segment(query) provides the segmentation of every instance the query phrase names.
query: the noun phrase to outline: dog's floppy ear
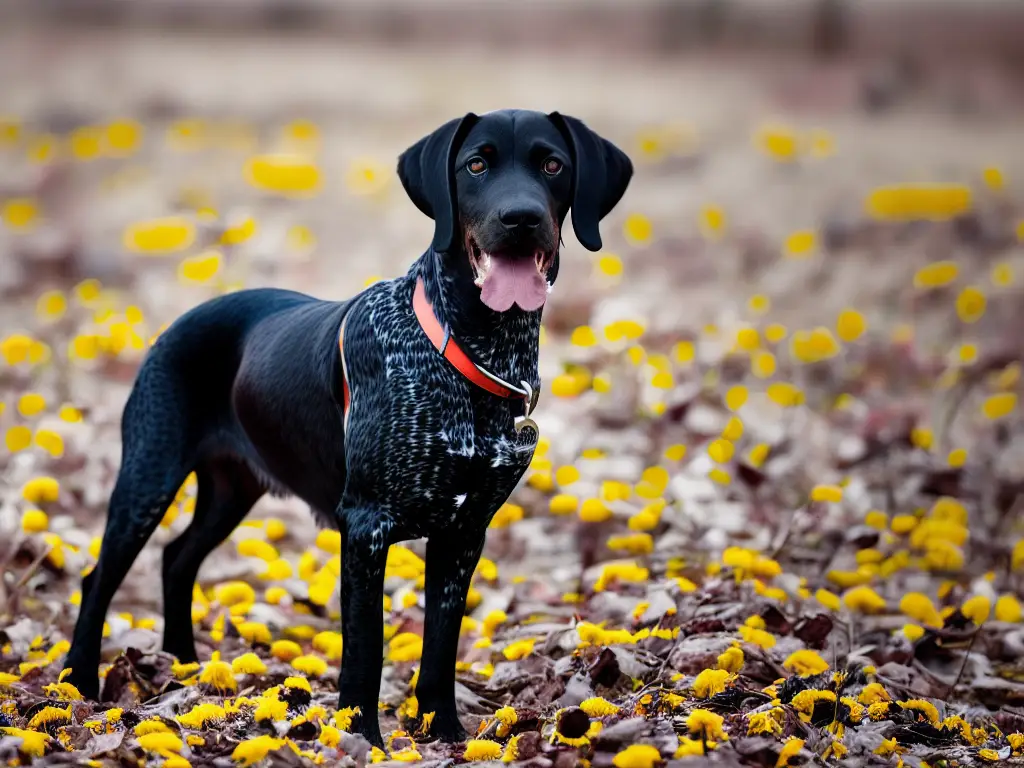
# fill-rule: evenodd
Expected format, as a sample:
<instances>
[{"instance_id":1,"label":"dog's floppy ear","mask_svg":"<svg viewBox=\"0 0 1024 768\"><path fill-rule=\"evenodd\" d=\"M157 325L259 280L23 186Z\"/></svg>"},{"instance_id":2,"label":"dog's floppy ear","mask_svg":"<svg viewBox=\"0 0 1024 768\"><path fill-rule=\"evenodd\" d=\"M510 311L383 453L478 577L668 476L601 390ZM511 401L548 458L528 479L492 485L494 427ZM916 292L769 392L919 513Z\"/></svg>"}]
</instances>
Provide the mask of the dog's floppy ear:
<instances>
[{"instance_id":1,"label":"dog's floppy ear","mask_svg":"<svg viewBox=\"0 0 1024 768\"><path fill-rule=\"evenodd\" d=\"M473 113L467 113L464 117L451 120L414 144L398 157L398 174L405 191L419 210L435 221L435 231L432 245L435 251L443 253L450 249L457 236L456 232L458 217L454 163L455 157L469 131L479 118Z\"/></svg>"},{"instance_id":2,"label":"dog's floppy ear","mask_svg":"<svg viewBox=\"0 0 1024 768\"><path fill-rule=\"evenodd\" d=\"M580 120L554 112L548 115L568 143L573 156L574 176L573 200L571 204L573 225L577 238L584 247L591 251L598 251L603 246L598 224L617 204L625 192L633 172L633 166L628 156L613 144L592 131Z\"/></svg>"}]
</instances>

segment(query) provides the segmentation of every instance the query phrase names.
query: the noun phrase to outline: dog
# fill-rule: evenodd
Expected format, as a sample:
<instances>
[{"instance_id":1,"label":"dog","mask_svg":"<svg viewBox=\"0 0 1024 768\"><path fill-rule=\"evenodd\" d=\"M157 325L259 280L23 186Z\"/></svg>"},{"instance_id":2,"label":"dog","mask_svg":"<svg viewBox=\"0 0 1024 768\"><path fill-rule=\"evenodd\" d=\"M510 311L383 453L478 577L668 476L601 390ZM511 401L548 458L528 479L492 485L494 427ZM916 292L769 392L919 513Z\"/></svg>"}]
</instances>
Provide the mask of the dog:
<instances>
[{"instance_id":1,"label":"dog","mask_svg":"<svg viewBox=\"0 0 1024 768\"><path fill-rule=\"evenodd\" d=\"M163 550L164 650L183 662L196 661L191 615L192 589L202 562L236 528L263 493L296 495L308 504L321 523L339 529L342 539L341 609L343 642L338 707L358 707L357 728L374 745L383 746L377 715L383 655L383 586L387 552L392 543L426 537L425 614L422 661L416 692L420 713L434 713L430 734L447 742L467 737L456 710L455 675L458 642L468 591L492 517L510 495L531 462L539 434L530 416L539 392L538 343L542 311L558 272L562 225L570 209L577 240L592 252L602 247L599 223L624 195L634 170L627 154L571 116L522 110L504 110L450 120L399 155L397 175L415 206L435 222L431 245L402 277L372 285L348 301L330 302L282 289L250 289L214 298L183 314L156 339L138 372L122 416L123 452L97 564L83 579L80 611L65 665L71 682L88 698L97 699L102 626L113 596L186 477L194 470L198 483L193 522Z\"/></svg>"}]
</instances>

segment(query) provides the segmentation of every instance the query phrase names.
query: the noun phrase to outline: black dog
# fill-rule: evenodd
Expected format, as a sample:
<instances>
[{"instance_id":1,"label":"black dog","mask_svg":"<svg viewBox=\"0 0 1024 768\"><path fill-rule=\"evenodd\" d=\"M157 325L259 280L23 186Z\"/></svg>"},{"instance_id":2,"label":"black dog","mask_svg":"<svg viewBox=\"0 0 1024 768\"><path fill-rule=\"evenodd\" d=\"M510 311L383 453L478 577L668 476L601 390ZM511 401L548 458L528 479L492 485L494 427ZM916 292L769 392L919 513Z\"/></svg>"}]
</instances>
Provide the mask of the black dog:
<instances>
[{"instance_id":1,"label":"black dog","mask_svg":"<svg viewBox=\"0 0 1024 768\"><path fill-rule=\"evenodd\" d=\"M187 475L197 472L198 498L191 526L164 550L164 649L184 662L197 660L190 614L194 581L205 557L233 531L264 492L298 495L326 524L340 529L343 538L341 591L343 646L338 705L360 707L360 730L373 744L382 745L377 713L383 650L383 583L387 550L395 542L427 536L424 648L417 693L420 713L433 712L432 732L447 741L464 739L454 696L456 653L466 597L492 515L509 496L531 461L538 434L528 417L538 392L538 340L542 306L557 274L561 226L571 206L576 236L589 251L602 247L598 223L620 201L632 174L632 164L620 150L569 116L512 110L453 119L400 155L397 172L410 198L436 225L432 244L403 277L374 285L347 302L327 302L283 289L246 290L214 299L187 312L158 337L142 366L122 415L123 459L109 509L99 562L83 581L81 611L65 666L82 694L97 699L102 624L113 595Z\"/></svg>"}]
</instances>

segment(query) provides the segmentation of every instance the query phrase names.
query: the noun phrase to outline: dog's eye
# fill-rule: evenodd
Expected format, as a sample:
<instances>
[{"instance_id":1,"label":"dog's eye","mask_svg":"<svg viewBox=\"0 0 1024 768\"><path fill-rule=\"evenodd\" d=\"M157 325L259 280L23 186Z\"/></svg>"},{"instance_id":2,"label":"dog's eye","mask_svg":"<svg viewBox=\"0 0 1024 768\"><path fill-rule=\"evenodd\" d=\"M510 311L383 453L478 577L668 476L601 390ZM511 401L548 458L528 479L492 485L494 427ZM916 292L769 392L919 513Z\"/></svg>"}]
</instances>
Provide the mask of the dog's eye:
<instances>
[{"instance_id":1,"label":"dog's eye","mask_svg":"<svg viewBox=\"0 0 1024 768\"><path fill-rule=\"evenodd\" d=\"M555 157L549 157L544 163L543 170L547 175L554 176L558 174L563 169L563 163Z\"/></svg>"},{"instance_id":2,"label":"dog's eye","mask_svg":"<svg viewBox=\"0 0 1024 768\"><path fill-rule=\"evenodd\" d=\"M467 161L466 167L470 174L474 175L474 176L482 174L487 168L487 163L482 157L476 156Z\"/></svg>"}]
</instances>

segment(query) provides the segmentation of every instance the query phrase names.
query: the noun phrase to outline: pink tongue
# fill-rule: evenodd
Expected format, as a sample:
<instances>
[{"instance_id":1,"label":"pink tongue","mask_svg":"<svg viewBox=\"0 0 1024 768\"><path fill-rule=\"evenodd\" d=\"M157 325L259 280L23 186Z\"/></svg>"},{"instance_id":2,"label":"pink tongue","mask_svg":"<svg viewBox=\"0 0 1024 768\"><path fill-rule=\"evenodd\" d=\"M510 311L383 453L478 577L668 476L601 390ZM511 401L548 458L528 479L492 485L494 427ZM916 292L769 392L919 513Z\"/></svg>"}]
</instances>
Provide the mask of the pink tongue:
<instances>
[{"instance_id":1,"label":"pink tongue","mask_svg":"<svg viewBox=\"0 0 1024 768\"><path fill-rule=\"evenodd\" d=\"M517 258L492 255L488 274L484 280L481 291L481 299L486 306L498 312L507 311L516 303L525 311L534 311L540 309L546 301L548 287L544 277L537 268L535 260L531 257Z\"/></svg>"}]
</instances>

